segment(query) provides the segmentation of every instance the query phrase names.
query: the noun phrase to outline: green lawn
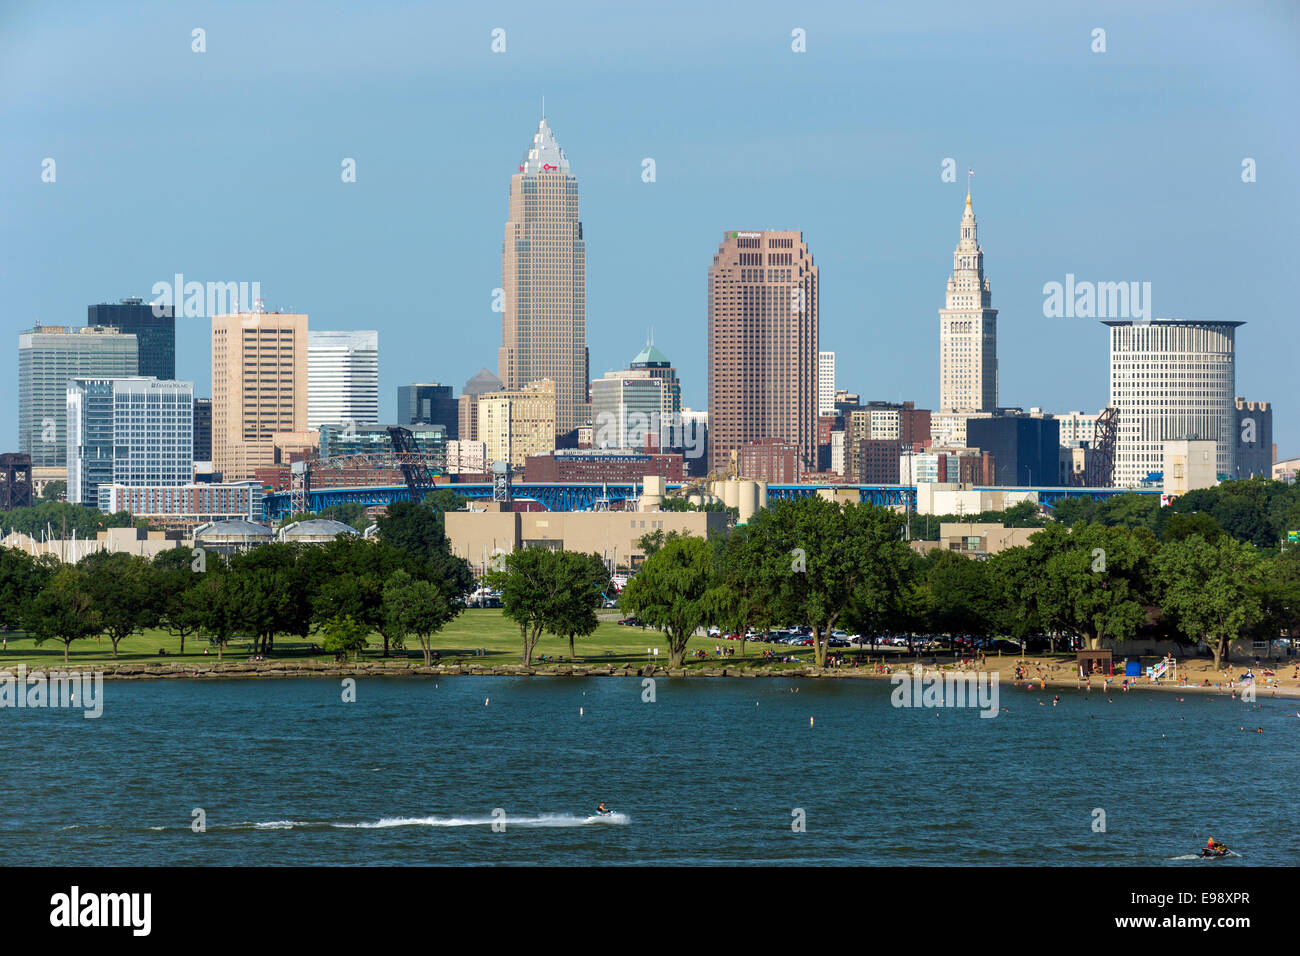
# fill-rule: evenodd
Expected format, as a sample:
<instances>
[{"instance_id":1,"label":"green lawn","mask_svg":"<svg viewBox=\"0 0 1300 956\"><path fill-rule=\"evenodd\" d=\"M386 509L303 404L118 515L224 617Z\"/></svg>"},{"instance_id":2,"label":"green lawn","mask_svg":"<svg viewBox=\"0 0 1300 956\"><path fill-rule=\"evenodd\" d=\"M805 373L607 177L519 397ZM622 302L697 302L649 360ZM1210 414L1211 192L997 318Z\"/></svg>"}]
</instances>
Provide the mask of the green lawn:
<instances>
[{"instance_id":1,"label":"green lawn","mask_svg":"<svg viewBox=\"0 0 1300 956\"><path fill-rule=\"evenodd\" d=\"M462 661L489 664L515 664L522 660L522 644L517 627L497 609L468 609L433 639L443 662ZM643 664L647 661L646 648L659 648L658 664L668 665L668 643L662 634L652 630L601 622L593 636L576 640L577 660L590 663ZM179 639L159 630L150 630L123 640L118 647L120 663L164 660L215 661L215 648L205 655L206 641L188 637L182 657ZM61 667L64 645L50 641L40 647L20 632L10 635L6 649L0 653L0 666ZM312 649L321 640L314 635L306 640L280 636L275 643L275 658L333 661L333 656ZM74 642L70 651L69 664L94 664L112 661L112 645L107 637ZM699 649L707 650L710 664L725 661L729 666L741 663L739 642L716 639L693 638L687 653ZM762 650L769 647L781 655L812 661L812 650L746 642L744 660L759 664ZM543 656L568 659L568 641L545 633L534 653L534 662ZM251 652L246 642L237 641L225 647L224 660L245 660ZM376 634L363 660L380 660L383 645ZM721 659L712 653L717 645L734 648L737 656ZM413 659L421 658L418 643L412 636L407 643L406 655ZM481 658L473 653L480 647L486 652ZM159 657L159 649L166 649L166 658Z\"/></svg>"}]
</instances>

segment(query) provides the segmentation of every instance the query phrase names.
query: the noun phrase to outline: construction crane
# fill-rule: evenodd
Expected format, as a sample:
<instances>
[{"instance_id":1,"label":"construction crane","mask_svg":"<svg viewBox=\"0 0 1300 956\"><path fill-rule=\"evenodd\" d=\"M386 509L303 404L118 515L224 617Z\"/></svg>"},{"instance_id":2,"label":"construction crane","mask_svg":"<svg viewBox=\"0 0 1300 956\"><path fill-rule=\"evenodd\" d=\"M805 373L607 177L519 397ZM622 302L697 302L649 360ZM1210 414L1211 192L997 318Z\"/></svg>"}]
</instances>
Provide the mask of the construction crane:
<instances>
[{"instance_id":1,"label":"construction crane","mask_svg":"<svg viewBox=\"0 0 1300 956\"><path fill-rule=\"evenodd\" d=\"M392 447L394 461L400 469L406 482L410 499L414 503L419 504L427 495L435 489L434 475L429 469L427 456L420 451L418 444L411 430L401 426L389 426L388 431Z\"/></svg>"}]
</instances>

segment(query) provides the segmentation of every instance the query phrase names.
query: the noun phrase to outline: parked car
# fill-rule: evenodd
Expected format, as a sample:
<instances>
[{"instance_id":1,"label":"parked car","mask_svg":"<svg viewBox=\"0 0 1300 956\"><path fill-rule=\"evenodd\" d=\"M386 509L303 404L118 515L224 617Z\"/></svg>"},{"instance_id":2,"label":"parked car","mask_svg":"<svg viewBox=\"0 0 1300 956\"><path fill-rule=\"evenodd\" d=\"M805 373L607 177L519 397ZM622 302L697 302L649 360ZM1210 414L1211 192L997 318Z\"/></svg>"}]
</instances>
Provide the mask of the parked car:
<instances>
[{"instance_id":1,"label":"parked car","mask_svg":"<svg viewBox=\"0 0 1300 956\"><path fill-rule=\"evenodd\" d=\"M634 626L640 626L642 622L637 617L630 617L621 619L617 622L619 625Z\"/></svg>"}]
</instances>

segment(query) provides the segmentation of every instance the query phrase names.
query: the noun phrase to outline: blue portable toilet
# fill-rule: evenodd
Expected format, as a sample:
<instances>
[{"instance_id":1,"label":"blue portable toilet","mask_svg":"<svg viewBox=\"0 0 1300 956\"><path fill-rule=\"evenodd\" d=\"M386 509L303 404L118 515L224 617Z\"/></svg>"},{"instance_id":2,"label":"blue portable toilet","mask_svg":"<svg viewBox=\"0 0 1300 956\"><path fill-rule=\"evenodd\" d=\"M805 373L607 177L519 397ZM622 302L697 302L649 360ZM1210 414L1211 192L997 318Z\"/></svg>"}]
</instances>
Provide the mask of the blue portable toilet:
<instances>
[{"instance_id":1,"label":"blue portable toilet","mask_svg":"<svg viewBox=\"0 0 1300 956\"><path fill-rule=\"evenodd\" d=\"M1128 658L1125 664L1125 677L1137 677L1141 675L1140 662L1138 659Z\"/></svg>"}]
</instances>

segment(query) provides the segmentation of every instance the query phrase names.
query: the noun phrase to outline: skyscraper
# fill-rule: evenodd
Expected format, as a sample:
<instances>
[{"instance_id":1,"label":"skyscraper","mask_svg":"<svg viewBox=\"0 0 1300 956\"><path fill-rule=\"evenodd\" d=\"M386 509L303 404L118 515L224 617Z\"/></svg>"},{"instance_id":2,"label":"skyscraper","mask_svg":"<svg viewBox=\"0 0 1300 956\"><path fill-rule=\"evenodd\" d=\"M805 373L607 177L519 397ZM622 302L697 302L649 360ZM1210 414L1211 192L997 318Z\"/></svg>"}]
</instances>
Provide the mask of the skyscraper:
<instances>
[{"instance_id":1,"label":"skyscraper","mask_svg":"<svg viewBox=\"0 0 1300 956\"><path fill-rule=\"evenodd\" d=\"M681 415L681 386L671 362L665 354L648 341L625 369L609 372L591 383L591 418L593 426L593 447L660 451L682 448L686 442Z\"/></svg>"},{"instance_id":2,"label":"skyscraper","mask_svg":"<svg viewBox=\"0 0 1300 956\"><path fill-rule=\"evenodd\" d=\"M312 331L307 334L308 369L307 374L308 398L307 428L316 429L323 425L374 424L379 422L378 345L378 331Z\"/></svg>"},{"instance_id":3,"label":"skyscraper","mask_svg":"<svg viewBox=\"0 0 1300 956\"><path fill-rule=\"evenodd\" d=\"M1244 479L1259 476L1270 478L1273 461L1273 410L1268 401L1248 401L1241 397L1235 397L1235 416L1233 434L1235 447L1233 478Z\"/></svg>"},{"instance_id":4,"label":"skyscraper","mask_svg":"<svg viewBox=\"0 0 1300 956\"><path fill-rule=\"evenodd\" d=\"M836 412L835 401L836 353L832 351L820 351L818 357L819 368L818 377L818 416L834 416Z\"/></svg>"},{"instance_id":5,"label":"skyscraper","mask_svg":"<svg viewBox=\"0 0 1300 956\"><path fill-rule=\"evenodd\" d=\"M610 373L592 382L593 447L597 449L631 449L639 451L659 451L663 440L664 383L643 371L635 372L629 369Z\"/></svg>"},{"instance_id":6,"label":"skyscraper","mask_svg":"<svg viewBox=\"0 0 1300 956\"><path fill-rule=\"evenodd\" d=\"M459 407L451 386L433 383L399 386L397 390L397 401L398 407L397 424L404 426L435 424L443 424L448 440L457 440L459 433Z\"/></svg>"},{"instance_id":7,"label":"skyscraper","mask_svg":"<svg viewBox=\"0 0 1300 956\"><path fill-rule=\"evenodd\" d=\"M509 462L516 470L523 470L527 456L551 453L555 448L556 428L555 424L556 404L554 383L545 380L529 383L522 389L491 392L478 399L478 439L484 443L488 464L500 461Z\"/></svg>"},{"instance_id":8,"label":"skyscraper","mask_svg":"<svg viewBox=\"0 0 1300 956\"><path fill-rule=\"evenodd\" d=\"M100 486L178 486L190 483L193 477L193 383L185 381L163 381L150 377L97 379L75 378L66 388L68 423L68 462L67 501L99 508Z\"/></svg>"},{"instance_id":9,"label":"skyscraper","mask_svg":"<svg viewBox=\"0 0 1300 956\"><path fill-rule=\"evenodd\" d=\"M708 313L709 408L708 413L709 464L714 469L725 468L731 451L769 437L798 445L803 471L817 468L819 272L799 231L765 231L761 232L726 232L709 270Z\"/></svg>"},{"instance_id":10,"label":"skyscraper","mask_svg":"<svg viewBox=\"0 0 1300 956\"><path fill-rule=\"evenodd\" d=\"M255 478L254 469L275 464L273 436L278 432L301 432L307 430L307 349L308 315L300 314L253 312L212 316L212 464L228 483Z\"/></svg>"},{"instance_id":11,"label":"skyscraper","mask_svg":"<svg viewBox=\"0 0 1300 956\"><path fill-rule=\"evenodd\" d=\"M996 341L997 310L991 307L991 287L983 268L983 252L977 241L977 225L968 191L960 229L960 238L954 253L953 270L947 284L945 308L940 310L940 414L967 412L991 412L996 411L998 399L998 375Z\"/></svg>"},{"instance_id":12,"label":"skyscraper","mask_svg":"<svg viewBox=\"0 0 1300 956\"><path fill-rule=\"evenodd\" d=\"M679 415L681 410L681 386L675 370L667 356L650 341L643 348L633 359L629 365L629 369L635 372L643 372L662 383L663 406L662 411L663 420L666 424L675 422L674 416Z\"/></svg>"},{"instance_id":13,"label":"skyscraper","mask_svg":"<svg viewBox=\"0 0 1300 956\"><path fill-rule=\"evenodd\" d=\"M501 390L503 386L500 380L485 367L467 381L458 400L458 440L463 441L473 441L479 439L478 430L478 399L481 395Z\"/></svg>"},{"instance_id":14,"label":"skyscraper","mask_svg":"<svg viewBox=\"0 0 1300 956\"><path fill-rule=\"evenodd\" d=\"M585 244L580 220L578 182L544 117L510 184L508 216L503 245L503 291L502 344L498 357L498 376L506 389L518 391L534 380L549 379L555 383L557 435L566 435L588 420L588 360L586 344L585 279Z\"/></svg>"},{"instance_id":15,"label":"skyscraper","mask_svg":"<svg viewBox=\"0 0 1300 956\"><path fill-rule=\"evenodd\" d=\"M1234 475L1235 373L1235 330L1244 322L1158 319L1147 322L1128 320L1104 320L1110 335L1110 402L1117 410L1117 430L1114 460L1114 484L1118 487L1133 487L1151 473L1164 468L1164 441L1194 439L1216 441L1218 475Z\"/></svg>"},{"instance_id":16,"label":"skyscraper","mask_svg":"<svg viewBox=\"0 0 1300 956\"><path fill-rule=\"evenodd\" d=\"M208 398L195 398L193 409L193 423L194 431L193 454L194 461L211 462L212 450L212 400Z\"/></svg>"},{"instance_id":17,"label":"skyscraper","mask_svg":"<svg viewBox=\"0 0 1300 956\"><path fill-rule=\"evenodd\" d=\"M88 306L87 326L117 327L123 333L136 335L138 343L138 374L165 380L175 380L175 320L173 306L159 306L160 315L155 315L153 306L137 297L121 299L118 304L101 303Z\"/></svg>"},{"instance_id":18,"label":"skyscraper","mask_svg":"<svg viewBox=\"0 0 1300 956\"><path fill-rule=\"evenodd\" d=\"M31 465L36 468L63 467L67 464L67 385L73 378L135 376L138 369L138 340L134 334L125 334L112 327L71 328L58 326L44 326L19 334L18 404L19 450L31 456Z\"/></svg>"}]
</instances>

